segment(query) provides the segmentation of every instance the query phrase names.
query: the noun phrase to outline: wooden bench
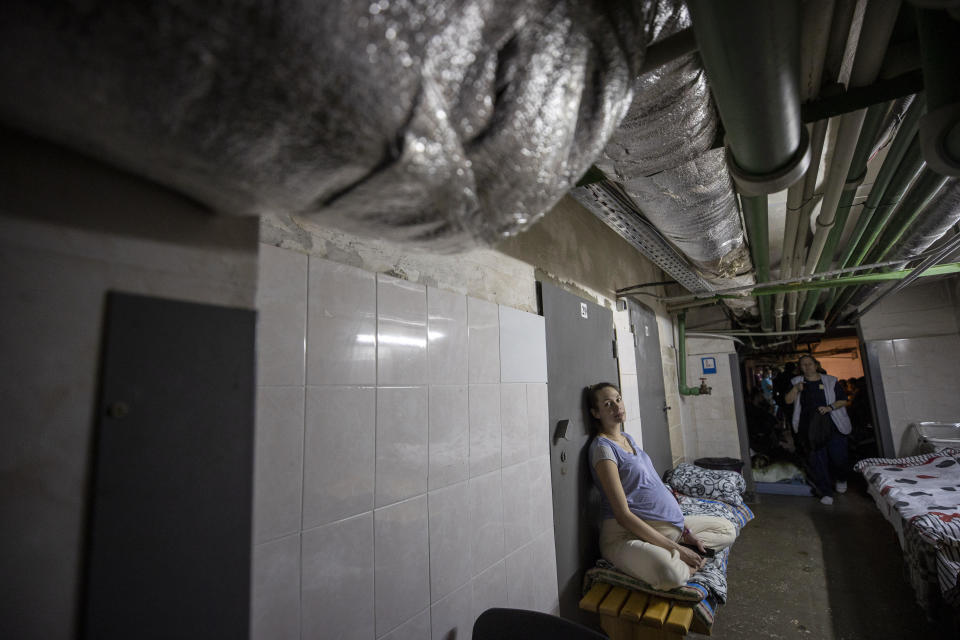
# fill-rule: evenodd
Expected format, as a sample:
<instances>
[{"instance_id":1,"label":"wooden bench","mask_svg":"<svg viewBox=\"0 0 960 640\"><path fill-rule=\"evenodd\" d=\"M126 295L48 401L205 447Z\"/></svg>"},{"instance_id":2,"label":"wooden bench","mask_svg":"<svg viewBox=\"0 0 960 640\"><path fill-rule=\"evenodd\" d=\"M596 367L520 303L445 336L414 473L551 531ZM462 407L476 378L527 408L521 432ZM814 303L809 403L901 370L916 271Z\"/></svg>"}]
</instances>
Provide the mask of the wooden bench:
<instances>
[{"instance_id":1,"label":"wooden bench","mask_svg":"<svg viewBox=\"0 0 960 640\"><path fill-rule=\"evenodd\" d=\"M581 609L599 614L602 628L612 640L679 640L691 630L694 619L692 603L668 599L604 583L596 582L578 604ZM707 629L701 630L695 628L694 632L709 633Z\"/></svg>"}]
</instances>

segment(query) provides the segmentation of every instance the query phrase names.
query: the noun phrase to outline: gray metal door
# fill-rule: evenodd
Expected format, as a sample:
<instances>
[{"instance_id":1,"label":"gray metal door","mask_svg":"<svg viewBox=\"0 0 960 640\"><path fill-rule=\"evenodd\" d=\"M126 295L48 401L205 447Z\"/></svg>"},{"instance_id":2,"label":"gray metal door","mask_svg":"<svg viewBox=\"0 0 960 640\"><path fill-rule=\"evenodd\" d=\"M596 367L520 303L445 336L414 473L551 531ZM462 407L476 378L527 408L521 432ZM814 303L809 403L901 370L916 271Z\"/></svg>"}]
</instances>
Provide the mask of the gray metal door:
<instances>
[{"instance_id":1,"label":"gray metal door","mask_svg":"<svg viewBox=\"0 0 960 640\"><path fill-rule=\"evenodd\" d=\"M253 311L124 294L111 293L108 302L92 482L82 637L100 639L161 638L235 639L248 637L255 379L255 315Z\"/></svg>"},{"instance_id":2,"label":"gray metal door","mask_svg":"<svg viewBox=\"0 0 960 640\"><path fill-rule=\"evenodd\" d=\"M590 622L578 608L583 572L598 558L596 516L597 492L593 487L586 458L590 430L582 400L584 387L600 381L618 382L618 369L615 357L612 312L547 283L538 282L541 312L545 319L549 389L548 394L551 430L551 470L560 613L563 618Z\"/></svg>"},{"instance_id":3,"label":"gray metal door","mask_svg":"<svg viewBox=\"0 0 960 640\"><path fill-rule=\"evenodd\" d=\"M659 334L655 313L635 301L629 301L628 308L634 337L642 437L642 448L650 457L656 470L661 473L673 467L670 443L669 427L665 412L669 410L665 401Z\"/></svg>"}]
</instances>

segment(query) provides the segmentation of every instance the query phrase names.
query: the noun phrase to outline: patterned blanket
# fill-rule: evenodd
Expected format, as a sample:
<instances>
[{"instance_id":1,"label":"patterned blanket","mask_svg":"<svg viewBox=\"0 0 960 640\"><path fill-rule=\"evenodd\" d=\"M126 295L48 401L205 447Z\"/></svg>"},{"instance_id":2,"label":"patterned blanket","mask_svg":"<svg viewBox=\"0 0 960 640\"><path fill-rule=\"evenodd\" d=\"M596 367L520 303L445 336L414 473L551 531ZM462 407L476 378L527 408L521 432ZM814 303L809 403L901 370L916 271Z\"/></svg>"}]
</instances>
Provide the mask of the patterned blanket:
<instances>
[{"instance_id":1,"label":"patterned blanket","mask_svg":"<svg viewBox=\"0 0 960 640\"><path fill-rule=\"evenodd\" d=\"M866 477L880 509L888 519L895 515L910 525L898 528L911 580L921 605L928 608L932 605L929 584L938 584L944 600L953 608L960 608L960 450L947 448L934 453L895 459L873 458L860 461L853 467Z\"/></svg>"}]
</instances>

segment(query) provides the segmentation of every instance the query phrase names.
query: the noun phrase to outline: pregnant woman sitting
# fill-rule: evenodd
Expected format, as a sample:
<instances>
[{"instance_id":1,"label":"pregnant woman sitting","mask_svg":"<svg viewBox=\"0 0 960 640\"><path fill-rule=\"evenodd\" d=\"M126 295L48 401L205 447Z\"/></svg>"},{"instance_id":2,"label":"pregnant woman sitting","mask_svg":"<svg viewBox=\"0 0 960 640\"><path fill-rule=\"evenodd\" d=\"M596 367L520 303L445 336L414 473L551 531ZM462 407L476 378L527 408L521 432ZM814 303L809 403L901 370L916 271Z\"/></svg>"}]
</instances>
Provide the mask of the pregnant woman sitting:
<instances>
[{"instance_id":1,"label":"pregnant woman sitting","mask_svg":"<svg viewBox=\"0 0 960 640\"><path fill-rule=\"evenodd\" d=\"M601 382L585 389L586 400L597 432L590 445L589 458L592 476L601 493L602 519L599 545L602 556L622 571L646 582L656 589L667 590L686 584L688 580L704 563L704 556L732 545L737 535L735 526L726 519L712 516L684 516L671 490L662 482L649 457L622 428L626 414L619 389L611 383Z\"/></svg>"}]
</instances>

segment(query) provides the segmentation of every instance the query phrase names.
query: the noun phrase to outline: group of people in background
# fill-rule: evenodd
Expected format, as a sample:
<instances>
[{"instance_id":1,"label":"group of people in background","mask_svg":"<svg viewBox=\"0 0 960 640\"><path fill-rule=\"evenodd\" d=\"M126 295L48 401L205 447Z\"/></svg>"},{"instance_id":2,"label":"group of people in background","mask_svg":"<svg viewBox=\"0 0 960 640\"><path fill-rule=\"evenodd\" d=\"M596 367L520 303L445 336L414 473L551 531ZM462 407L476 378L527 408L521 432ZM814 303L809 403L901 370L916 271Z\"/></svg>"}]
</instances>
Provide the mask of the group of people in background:
<instances>
[{"instance_id":1,"label":"group of people in background","mask_svg":"<svg viewBox=\"0 0 960 640\"><path fill-rule=\"evenodd\" d=\"M782 368L767 366L757 371L747 404L747 419L750 444L754 465L778 462L791 462L801 469L823 503L832 505L834 494L846 492L847 474L852 465L851 458L861 459L876 454L864 377L842 380L828 374L812 355L804 355L797 362L785 362Z\"/></svg>"}]
</instances>

